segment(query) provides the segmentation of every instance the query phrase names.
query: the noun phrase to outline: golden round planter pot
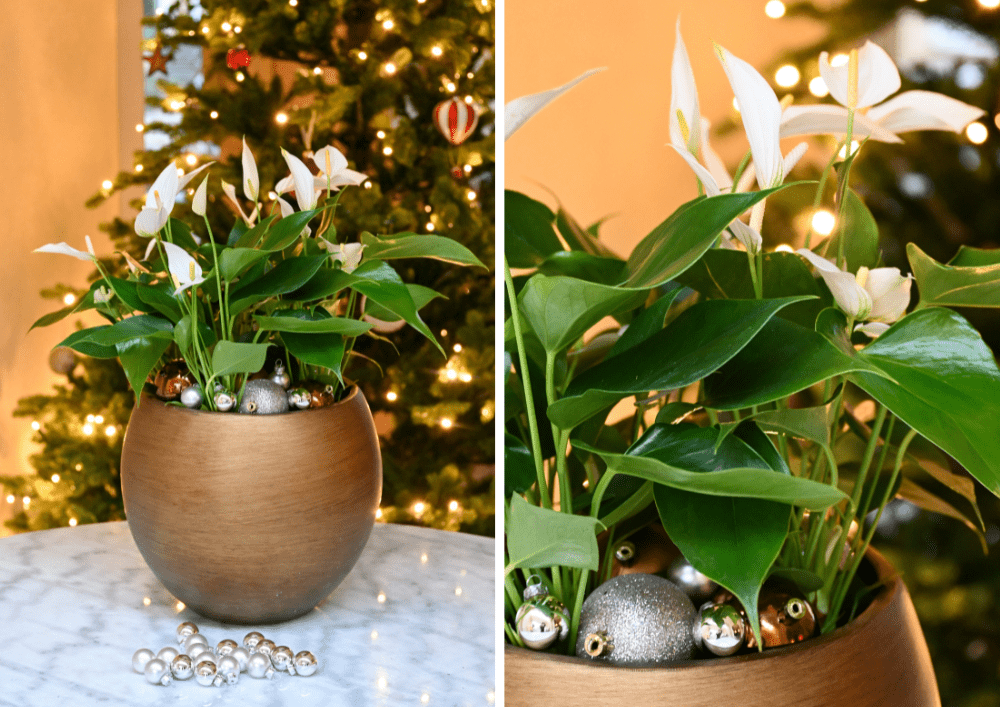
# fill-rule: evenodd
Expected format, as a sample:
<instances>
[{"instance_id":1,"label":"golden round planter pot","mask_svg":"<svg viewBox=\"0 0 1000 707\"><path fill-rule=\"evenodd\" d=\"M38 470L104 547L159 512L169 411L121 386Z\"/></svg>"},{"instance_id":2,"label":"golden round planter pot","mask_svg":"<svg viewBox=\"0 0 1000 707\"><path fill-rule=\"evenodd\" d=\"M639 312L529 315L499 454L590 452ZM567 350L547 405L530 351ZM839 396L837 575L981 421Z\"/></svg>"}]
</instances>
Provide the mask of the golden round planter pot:
<instances>
[{"instance_id":1,"label":"golden round planter pot","mask_svg":"<svg viewBox=\"0 0 1000 707\"><path fill-rule=\"evenodd\" d=\"M377 434L368 404L357 387L352 387L345 398L332 406L275 415L248 415L187 410L145 395L131 417L124 440L121 465L123 500L130 531L146 563L168 591L197 613L230 624L266 624L289 620L307 613L334 590L356 563L371 533L381 497L382 467Z\"/></svg>"}]
</instances>

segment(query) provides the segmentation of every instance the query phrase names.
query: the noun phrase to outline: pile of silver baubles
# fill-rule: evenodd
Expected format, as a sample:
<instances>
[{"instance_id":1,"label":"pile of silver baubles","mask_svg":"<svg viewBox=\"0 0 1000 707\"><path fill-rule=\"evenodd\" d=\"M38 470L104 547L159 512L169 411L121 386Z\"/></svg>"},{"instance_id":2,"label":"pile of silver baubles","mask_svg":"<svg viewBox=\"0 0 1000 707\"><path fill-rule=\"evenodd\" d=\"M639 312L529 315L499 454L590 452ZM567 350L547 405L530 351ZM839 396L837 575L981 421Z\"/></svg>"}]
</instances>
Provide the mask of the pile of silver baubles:
<instances>
[{"instance_id":1,"label":"pile of silver baubles","mask_svg":"<svg viewBox=\"0 0 1000 707\"><path fill-rule=\"evenodd\" d=\"M237 408L236 395L217 382L214 387L213 400L218 411L225 412L236 409L241 414L274 414L283 413L296 408L288 390L292 382L283 361L278 360L270 378L262 378L246 381L242 397ZM182 404L191 409L200 409L205 402L205 392L200 384L195 383L186 387L180 392L179 399ZM308 406L308 395L305 395L305 405L298 405L298 410Z\"/></svg>"},{"instance_id":2,"label":"pile of silver baubles","mask_svg":"<svg viewBox=\"0 0 1000 707\"><path fill-rule=\"evenodd\" d=\"M181 648L165 647L155 654L148 649L142 648L135 652L132 659L133 670L144 675L151 684L169 685L174 680L186 680L194 676L198 683L204 686L234 685L238 682L240 673L245 672L256 679L272 679L276 672L286 672L291 675L312 676L318 668L317 658L309 651L294 652L286 646L277 646L258 632L252 631L244 637L242 646L232 639L223 639L213 648L194 623L184 622L177 628L177 642Z\"/></svg>"}]
</instances>

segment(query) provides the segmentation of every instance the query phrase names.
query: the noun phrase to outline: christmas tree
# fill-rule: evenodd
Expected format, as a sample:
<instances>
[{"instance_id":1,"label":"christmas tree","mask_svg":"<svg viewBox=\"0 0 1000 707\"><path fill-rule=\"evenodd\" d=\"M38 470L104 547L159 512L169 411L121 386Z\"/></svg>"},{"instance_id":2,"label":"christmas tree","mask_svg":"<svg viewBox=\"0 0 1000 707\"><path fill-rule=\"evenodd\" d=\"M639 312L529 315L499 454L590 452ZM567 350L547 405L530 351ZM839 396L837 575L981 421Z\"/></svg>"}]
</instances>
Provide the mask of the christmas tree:
<instances>
[{"instance_id":1,"label":"christmas tree","mask_svg":"<svg viewBox=\"0 0 1000 707\"><path fill-rule=\"evenodd\" d=\"M212 180L241 183L240 141L244 138L258 159L263 204L269 209L280 174L263 165L282 165L281 148L304 158L328 143L342 151L367 181L342 193L335 225L341 235L356 241L359 233L435 233L456 239L488 264L494 262L493 185L494 10L492 0L418 1L206 0L199 4L182 0L147 16L144 46L148 67L147 120L136 128L144 133L146 149L136 154L134 171L121 173L88 202L91 207L132 186L143 187L173 160L187 171L211 161ZM384 482L381 520L493 534L493 417L494 413L493 276L480 269L454 269L428 260L400 261L403 280L444 292L420 311L449 354L446 359L421 335L397 327L384 312L371 308L377 335L358 342L357 355L347 374L360 385L381 427ZM121 438L133 398L115 362L84 360L52 394L23 399L16 414L34 418L43 451L31 459L37 474L2 480L8 494L30 500L9 525L17 531L122 518L118 469ZM147 242L135 236L131 223L118 219L103 226L117 249L141 259ZM215 234L227 234L236 214L227 200L210 196L207 215ZM195 65L184 83L155 77L174 61ZM190 209L190 192L176 205L173 216L184 219ZM452 122L435 114L435 107L451 99ZM59 297L74 293L64 286L47 294Z\"/></svg>"},{"instance_id":2,"label":"christmas tree","mask_svg":"<svg viewBox=\"0 0 1000 707\"><path fill-rule=\"evenodd\" d=\"M854 164L852 179L878 223L881 255L886 264L909 271L905 244L912 242L940 262L948 262L963 245L981 248L1000 248L996 222L1000 207L1000 116L1000 73L999 69L1000 3L996 0L958 3L935 0L920 2L850 0L837 4L804 2L786 6L779 0L770 0L764 10L779 27L784 18L805 17L819 20L826 31L819 41L777 58L770 68L777 88L793 96L794 105L819 102L828 94L815 61L822 50L835 56L870 39L884 48L900 68L903 90L937 91L986 110L986 115L960 133L929 131L903 133L903 145L867 141ZM1000 581L1000 505L991 494L976 489L985 530L980 538L955 521L895 500L880 525L880 547L898 569L911 592L932 655L943 703L957 707L1000 707L995 687L1000 659L1000 630L990 618L997 612ZM773 226L763 232L804 232L813 214L799 199L781 197L768 215L783 222L785 230ZM967 309L960 312L976 326L995 353L1000 352L1000 309ZM828 191L824 206L831 210L832 196ZM953 461L952 470L963 473Z\"/></svg>"}]
</instances>

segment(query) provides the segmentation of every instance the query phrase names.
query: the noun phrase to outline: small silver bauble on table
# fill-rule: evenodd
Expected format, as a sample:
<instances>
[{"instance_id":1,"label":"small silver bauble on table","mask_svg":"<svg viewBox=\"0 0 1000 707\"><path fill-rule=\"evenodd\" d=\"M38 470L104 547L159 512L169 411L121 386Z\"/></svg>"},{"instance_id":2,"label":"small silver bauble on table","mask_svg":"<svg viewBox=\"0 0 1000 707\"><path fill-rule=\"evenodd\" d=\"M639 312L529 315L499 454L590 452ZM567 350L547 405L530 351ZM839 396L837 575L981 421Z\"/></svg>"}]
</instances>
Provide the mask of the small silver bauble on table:
<instances>
[{"instance_id":1,"label":"small silver bauble on table","mask_svg":"<svg viewBox=\"0 0 1000 707\"><path fill-rule=\"evenodd\" d=\"M695 645L717 656L730 656L737 652L744 644L747 633L744 618L736 608L727 604L716 604L709 602L702 606L693 626Z\"/></svg>"},{"instance_id":2,"label":"small silver bauble on table","mask_svg":"<svg viewBox=\"0 0 1000 707\"><path fill-rule=\"evenodd\" d=\"M673 582L654 575L637 573L617 576L597 587L585 601L581 611L576 648L577 656L629 667L652 667L693 657L695 647L691 628L696 612L691 600ZM601 650L596 650L601 640L605 644Z\"/></svg>"},{"instance_id":3,"label":"small silver bauble on table","mask_svg":"<svg viewBox=\"0 0 1000 707\"><path fill-rule=\"evenodd\" d=\"M719 585L695 568L683 557L678 557L670 566L668 570L668 578L690 597L696 605L700 605L712 597L719 590Z\"/></svg>"},{"instance_id":4,"label":"small silver bauble on table","mask_svg":"<svg viewBox=\"0 0 1000 707\"><path fill-rule=\"evenodd\" d=\"M211 686L217 675L217 668L214 662L204 660L197 662L194 670L196 679L199 684L205 686Z\"/></svg>"},{"instance_id":5,"label":"small silver bauble on table","mask_svg":"<svg viewBox=\"0 0 1000 707\"><path fill-rule=\"evenodd\" d=\"M235 641L231 639L224 639L218 643L215 651L216 655L220 657L230 655L235 649L239 647Z\"/></svg>"},{"instance_id":6,"label":"small silver bauble on table","mask_svg":"<svg viewBox=\"0 0 1000 707\"><path fill-rule=\"evenodd\" d=\"M264 636L258 632L252 631L247 633L243 640L243 646L252 653L260 641L264 640Z\"/></svg>"},{"instance_id":7,"label":"small silver bauble on table","mask_svg":"<svg viewBox=\"0 0 1000 707\"><path fill-rule=\"evenodd\" d=\"M245 385L242 399L239 408L239 412L245 414L256 414L260 415L284 413L288 411L288 403L287 394L284 388L268 379L257 379L248 381Z\"/></svg>"},{"instance_id":8,"label":"small silver bauble on table","mask_svg":"<svg viewBox=\"0 0 1000 707\"><path fill-rule=\"evenodd\" d=\"M186 407L193 409L199 409L204 402L205 397L200 385L196 384L184 389L180 394L180 402Z\"/></svg>"},{"instance_id":9,"label":"small silver bauble on table","mask_svg":"<svg viewBox=\"0 0 1000 707\"><path fill-rule=\"evenodd\" d=\"M214 402L217 410L221 412L229 412L235 405L235 398L227 391L223 390L216 393L214 397Z\"/></svg>"},{"instance_id":10,"label":"small silver bauble on table","mask_svg":"<svg viewBox=\"0 0 1000 707\"><path fill-rule=\"evenodd\" d=\"M216 656L210 649L198 654L196 658L194 658L196 664L204 661L213 663L217 666L220 658Z\"/></svg>"},{"instance_id":11,"label":"small silver bauble on table","mask_svg":"<svg viewBox=\"0 0 1000 707\"><path fill-rule=\"evenodd\" d=\"M184 652L191 656L191 647L199 644L208 647L208 641L206 637L198 632L185 638L183 642Z\"/></svg>"},{"instance_id":12,"label":"small silver bauble on table","mask_svg":"<svg viewBox=\"0 0 1000 707\"><path fill-rule=\"evenodd\" d=\"M294 653L286 646L278 646L271 652L270 657L272 664L277 671L288 671L294 658Z\"/></svg>"},{"instance_id":13,"label":"small silver bauble on table","mask_svg":"<svg viewBox=\"0 0 1000 707\"><path fill-rule=\"evenodd\" d=\"M186 649L189 656L193 660L199 658L202 654L207 653L211 654L211 650L205 643L193 643L190 647Z\"/></svg>"},{"instance_id":14,"label":"small silver bauble on table","mask_svg":"<svg viewBox=\"0 0 1000 707\"><path fill-rule=\"evenodd\" d=\"M275 365L274 372L270 379L284 389L288 389L291 383L290 377L285 368L283 361L278 360Z\"/></svg>"},{"instance_id":15,"label":"small silver bauble on table","mask_svg":"<svg viewBox=\"0 0 1000 707\"><path fill-rule=\"evenodd\" d=\"M134 653L132 660L132 666L134 671L138 673L143 673L146 665L149 661L155 658L155 654L150 650L145 648L141 648Z\"/></svg>"},{"instance_id":16,"label":"small silver bauble on table","mask_svg":"<svg viewBox=\"0 0 1000 707\"><path fill-rule=\"evenodd\" d=\"M218 672L223 675L227 683L231 685L236 684L238 680L240 669L238 660L230 655L227 655L220 658L218 662Z\"/></svg>"},{"instance_id":17,"label":"small silver bauble on table","mask_svg":"<svg viewBox=\"0 0 1000 707\"><path fill-rule=\"evenodd\" d=\"M568 636L570 619L567 609L557 598L549 594L548 588L537 575L531 575L523 594L524 602L518 610L515 619L515 624L521 639L527 647L536 650L543 650L551 646L558 640L564 639Z\"/></svg>"},{"instance_id":18,"label":"small silver bauble on table","mask_svg":"<svg viewBox=\"0 0 1000 707\"><path fill-rule=\"evenodd\" d=\"M240 670L245 671L250 654L248 650L242 647L238 647L229 654L239 662Z\"/></svg>"},{"instance_id":19,"label":"small silver bauble on table","mask_svg":"<svg viewBox=\"0 0 1000 707\"><path fill-rule=\"evenodd\" d=\"M173 677L178 680L188 680L193 674L193 662L190 657L184 654L180 654L171 661L170 667Z\"/></svg>"},{"instance_id":20,"label":"small silver bauble on table","mask_svg":"<svg viewBox=\"0 0 1000 707\"><path fill-rule=\"evenodd\" d=\"M295 669L297 675L304 676L311 676L318 670L318 662L314 655L308 651L302 651L296 654L293 662Z\"/></svg>"},{"instance_id":21,"label":"small silver bauble on table","mask_svg":"<svg viewBox=\"0 0 1000 707\"><path fill-rule=\"evenodd\" d=\"M177 643L180 645L184 645L185 639L192 635L200 633L197 625L192 622L184 622L179 625L176 632L177 636Z\"/></svg>"},{"instance_id":22,"label":"small silver bauble on table","mask_svg":"<svg viewBox=\"0 0 1000 707\"><path fill-rule=\"evenodd\" d=\"M271 664L270 658L266 654L258 652L254 652L247 661L247 672L252 678L259 679L263 678L272 679L274 675L274 670Z\"/></svg>"},{"instance_id":23,"label":"small silver bauble on table","mask_svg":"<svg viewBox=\"0 0 1000 707\"><path fill-rule=\"evenodd\" d=\"M169 685L172 681L172 677L167 663L157 658L152 658L145 664L144 672L147 682L154 684Z\"/></svg>"},{"instance_id":24,"label":"small silver bauble on table","mask_svg":"<svg viewBox=\"0 0 1000 707\"><path fill-rule=\"evenodd\" d=\"M163 648L158 652L156 657L163 661L168 665L181 653L177 649L171 646L168 646Z\"/></svg>"},{"instance_id":25,"label":"small silver bauble on table","mask_svg":"<svg viewBox=\"0 0 1000 707\"><path fill-rule=\"evenodd\" d=\"M264 639L258 642L254 650L265 655L269 658L271 654L277 647L274 643L268 639Z\"/></svg>"}]
</instances>

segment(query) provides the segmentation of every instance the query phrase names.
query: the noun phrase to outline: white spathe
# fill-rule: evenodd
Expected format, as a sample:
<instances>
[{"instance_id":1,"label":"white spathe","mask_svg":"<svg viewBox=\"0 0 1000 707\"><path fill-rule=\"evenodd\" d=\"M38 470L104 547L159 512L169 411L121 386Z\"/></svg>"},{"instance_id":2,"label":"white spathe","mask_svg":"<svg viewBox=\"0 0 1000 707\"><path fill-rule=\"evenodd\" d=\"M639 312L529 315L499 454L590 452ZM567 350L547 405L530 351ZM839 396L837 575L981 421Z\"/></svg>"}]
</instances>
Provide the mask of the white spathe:
<instances>
[{"instance_id":1,"label":"white spathe","mask_svg":"<svg viewBox=\"0 0 1000 707\"><path fill-rule=\"evenodd\" d=\"M321 189L332 189L342 186L351 185L356 186L367 180L367 175L348 168L347 158L338 150L332 146L328 145L315 152L313 159L321 174L314 178L314 186Z\"/></svg>"},{"instance_id":2,"label":"white spathe","mask_svg":"<svg viewBox=\"0 0 1000 707\"><path fill-rule=\"evenodd\" d=\"M137 234L144 237L152 238L167 224L178 194L198 174L209 166L212 162L207 163L186 174L180 173L172 160L158 176L147 192L144 206L135 219L134 228Z\"/></svg>"},{"instance_id":3,"label":"white spathe","mask_svg":"<svg viewBox=\"0 0 1000 707\"><path fill-rule=\"evenodd\" d=\"M179 246L168 242L163 242L162 245L166 253L169 271L177 286L174 294L177 295L188 288L203 283L205 279L202 269L195 259Z\"/></svg>"},{"instance_id":4,"label":"white spathe","mask_svg":"<svg viewBox=\"0 0 1000 707\"><path fill-rule=\"evenodd\" d=\"M703 133L696 85L692 67L680 30L680 17L676 24L676 37L671 70L671 95L669 129L671 144L677 149L685 149L695 156L699 155L699 143Z\"/></svg>"},{"instance_id":5,"label":"white spathe","mask_svg":"<svg viewBox=\"0 0 1000 707\"><path fill-rule=\"evenodd\" d=\"M296 199L300 210L304 211L315 208L317 201L317 195L312 172L299 158L291 154L282 148L281 152L290 170L295 189Z\"/></svg>"},{"instance_id":6,"label":"white spathe","mask_svg":"<svg viewBox=\"0 0 1000 707\"><path fill-rule=\"evenodd\" d=\"M858 52L858 70L857 103L856 108L861 109L872 106L884 100L901 88L901 81L897 67L886 51L869 39ZM844 62L835 66L831 64L828 52L820 53L819 62L820 73L832 97L841 105L849 107L849 62Z\"/></svg>"},{"instance_id":7,"label":"white spathe","mask_svg":"<svg viewBox=\"0 0 1000 707\"><path fill-rule=\"evenodd\" d=\"M205 217L207 210L207 186L209 177L207 175L205 178L196 190L192 202L192 211L199 216Z\"/></svg>"},{"instance_id":8,"label":"white spathe","mask_svg":"<svg viewBox=\"0 0 1000 707\"><path fill-rule=\"evenodd\" d=\"M258 199L260 187L258 172L254 156L248 147L244 135L242 143L242 148L243 189L246 198L255 203Z\"/></svg>"},{"instance_id":9,"label":"white spathe","mask_svg":"<svg viewBox=\"0 0 1000 707\"><path fill-rule=\"evenodd\" d=\"M605 68L596 68L588 71L562 86L538 93L520 97L512 100L505 105L504 112L504 123L505 141L531 118L552 101L588 77L605 70Z\"/></svg>"},{"instance_id":10,"label":"white spathe","mask_svg":"<svg viewBox=\"0 0 1000 707\"><path fill-rule=\"evenodd\" d=\"M94 250L91 242L89 236L85 236L88 251L82 251L74 248L63 242L44 245L34 250L33 252L40 253L51 253L67 255L83 261L92 262L95 260Z\"/></svg>"},{"instance_id":11,"label":"white spathe","mask_svg":"<svg viewBox=\"0 0 1000 707\"><path fill-rule=\"evenodd\" d=\"M335 244L320 237L320 245L333 255L333 260L340 262L345 273L351 273L358 267L361 262L365 245L358 243Z\"/></svg>"}]
</instances>

